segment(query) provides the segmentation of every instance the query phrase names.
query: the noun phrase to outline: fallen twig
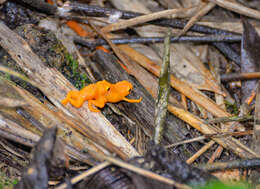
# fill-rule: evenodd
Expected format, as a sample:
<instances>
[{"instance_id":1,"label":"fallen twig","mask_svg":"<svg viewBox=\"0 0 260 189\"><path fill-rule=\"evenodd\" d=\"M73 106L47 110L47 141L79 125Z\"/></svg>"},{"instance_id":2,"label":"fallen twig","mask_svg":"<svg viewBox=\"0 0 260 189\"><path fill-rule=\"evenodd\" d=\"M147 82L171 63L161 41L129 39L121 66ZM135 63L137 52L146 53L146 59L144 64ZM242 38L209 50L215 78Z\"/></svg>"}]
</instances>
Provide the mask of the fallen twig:
<instances>
[{"instance_id":1,"label":"fallen twig","mask_svg":"<svg viewBox=\"0 0 260 189\"><path fill-rule=\"evenodd\" d=\"M199 150L191 157L187 160L186 161L187 164L191 164L192 163L202 154L206 151L212 146L215 144L215 141L212 140L206 144Z\"/></svg>"},{"instance_id":2,"label":"fallen twig","mask_svg":"<svg viewBox=\"0 0 260 189\"><path fill-rule=\"evenodd\" d=\"M222 42L240 42L241 40L241 35L206 35L204 36L184 36L176 37L174 36L170 38L171 43L178 42L188 42L201 43ZM118 38L110 39L113 44L123 44L142 43L162 43L165 39L161 37L132 37L130 38ZM89 48L94 49L96 46L107 45L107 43L104 39L100 39L92 40L79 37L75 36L77 37L74 37L74 42L85 46Z\"/></svg>"},{"instance_id":3,"label":"fallen twig","mask_svg":"<svg viewBox=\"0 0 260 189\"><path fill-rule=\"evenodd\" d=\"M155 129L154 136L153 141L154 139L155 144L160 144L163 136L163 134L167 112L168 100L170 90L169 81L169 75L170 53L170 31L165 38L164 45L164 49L163 62L161 66L160 74L158 84L159 82L158 93L156 102L155 113Z\"/></svg>"},{"instance_id":4,"label":"fallen twig","mask_svg":"<svg viewBox=\"0 0 260 189\"><path fill-rule=\"evenodd\" d=\"M101 29L101 31L105 33L115 31L121 29L122 29L139 24L147 22L161 18L169 16L177 16L177 14L182 12L187 11L192 8L182 8L180 9L173 9L165 10L149 14L145 15L143 15L133 18L127 20L121 21L108 25Z\"/></svg>"},{"instance_id":5,"label":"fallen twig","mask_svg":"<svg viewBox=\"0 0 260 189\"><path fill-rule=\"evenodd\" d=\"M203 165L199 165L198 167L206 171L214 171L228 169L245 168L247 169L252 168L256 168L260 167L260 159L258 158L253 158L255 159L239 160L232 161L226 162L220 162L208 164Z\"/></svg>"},{"instance_id":6,"label":"fallen twig","mask_svg":"<svg viewBox=\"0 0 260 189\"><path fill-rule=\"evenodd\" d=\"M259 79L260 77L260 72L251 72L249 73L234 73L222 74L221 77L221 81L224 82L234 81L241 80Z\"/></svg>"},{"instance_id":7,"label":"fallen twig","mask_svg":"<svg viewBox=\"0 0 260 189\"><path fill-rule=\"evenodd\" d=\"M170 148L183 144L192 143L190 142L195 142L203 140L214 137L214 138L219 137L237 136L248 135L253 134L252 130L248 130L250 131L233 132L227 132L212 134L206 134L202 136L197 137L190 139L178 142L173 144L168 144L170 145L165 146L165 148Z\"/></svg>"}]
</instances>

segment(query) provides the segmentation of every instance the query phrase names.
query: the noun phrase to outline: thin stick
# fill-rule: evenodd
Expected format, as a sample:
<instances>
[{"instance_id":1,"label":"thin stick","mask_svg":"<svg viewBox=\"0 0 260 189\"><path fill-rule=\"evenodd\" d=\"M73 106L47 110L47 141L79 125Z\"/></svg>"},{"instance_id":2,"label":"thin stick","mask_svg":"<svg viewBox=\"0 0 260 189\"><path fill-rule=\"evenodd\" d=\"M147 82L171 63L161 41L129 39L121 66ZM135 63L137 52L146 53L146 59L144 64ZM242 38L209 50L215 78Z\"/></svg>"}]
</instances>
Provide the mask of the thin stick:
<instances>
[{"instance_id":1,"label":"thin stick","mask_svg":"<svg viewBox=\"0 0 260 189\"><path fill-rule=\"evenodd\" d=\"M252 130L248 130L246 131L230 132L225 132L213 134L206 134L203 136L201 136L190 139L178 142L176 142L176 143L165 146L165 148L169 148L174 147L179 145L184 144L200 141L208 138L215 137L213 138L219 137L217 138L231 136L235 136L252 135L253 133L253 131Z\"/></svg>"},{"instance_id":2,"label":"thin stick","mask_svg":"<svg viewBox=\"0 0 260 189\"><path fill-rule=\"evenodd\" d=\"M176 187L176 188L183 189L191 189L191 187L187 186L188 185L178 183L175 181L159 175L147 170L140 168L124 162L120 160L116 159L115 158L106 156L106 157L103 158L110 162L116 165L121 167L139 174L146 177L162 182Z\"/></svg>"},{"instance_id":3,"label":"thin stick","mask_svg":"<svg viewBox=\"0 0 260 189\"><path fill-rule=\"evenodd\" d=\"M209 160L208 161L209 164L214 162L216 159L220 157L223 151L223 147L222 146L218 146L218 147L211 156Z\"/></svg>"},{"instance_id":4,"label":"thin stick","mask_svg":"<svg viewBox=\"0 0 260 189\"><path fill-rule=\"evenodd\" d=\"M212 140L205 145L191 157L187 160L186 161L187 164L191 164L192 163L201 155L205 152L212 146L215 144L215 141Z\"/></svg>"},{"instance_id":5,"label":"thin stick","mask_svg":"<svg viewBox=\"0 0 260 189\"><path fill-rule=\"evenodd\" d=\"M139 24L147 22L161 18L166 17L170 15L174 17L176 17L178 12L179 13L184 12L189 10L192 8L182 8L178 9L173 9L161 11L154 13L149 14L136 17L128 20L124 20L113 24L108 25L101 29L102 32L105 33L122 29Z\"/></svg>"},{"instance_id":6,"label":"thin stick","mask_svg":"<svg viewBox=\"0 0 260 189\"><path fill-rule=\"evenodd\" d=\"M259 168L260 166L260 159L258 158L253 158L255 159L238 160L231 161L225 162L219 162L210 164L200 165L198 167L206 171L215 171L227 169L245 168L247 169L252 168Z\"/></svg>"},{"instance_id":7,"label":"thin stick","mask_svg":"<svg viewBox=\"0 0 260 189\"><path fill-rule=\"evenodd\" d=\"M203 36L182 36L178 37L174 36L170 38L171 43L176 42L187 42L202 43L223 42L240 42L241 40L241 35L205 35ZM110 39L113 44L123 44L142 43L161 43L165 40L164 39L163 37L133 37L129 38L116 38ZM95 48L96 46L107 45L108 43L103 39L90 40L81 37L75 36L73 40L74 40L74 42L88 47L89 48Z\"/></svg>"},{"instance_id":8,"label":"thin stick","mask_svg":"<svg viewBox=\"0 0 260 189\"><path fill-rule=\"evenodd\" d=\"M190 139L174 143L175 144L171 144L164 147L167 148L165 149L170 148L183 144L185 144L195 142L203 140L207 138L206 136L201 136L197 137Z\"/></svg>"},{"instance_id":9,"label":"thin stick","mask_svg":"<svg viewBox=\"0 0 260 189\"><path fill-rule=\"evenodd\" d=\"M222 74L221 77L221 81L224 82L232 81L241 80L259 79L260 77L260 72L251 72L249 73L238 73Z\"/></svg>"},{"instance_id":10,"label":"thin stick","mask_svg":"<svg viewBox=\"0 0 260 189\"><path fill-rule=\"evenodd\" d=\"M223 8L230 10L239 14L240 14L253 18L260 19L260 11L246 7L241 4L235 2L224 0L209 0L209 1L214 3Z\"/></svg>"},{"instance_id":11,"label":"thin stick","mask_svg":"<svg viewBox=\"0 0 260 189\"><path fill-rule=\"evenodd\" d=\"M201 2L202 6L201 10L200 8L199 10L188 22L185 26L180 32L178 35L179 36L180 36L186 33L198 20L206 14L212 9L215 7L215 3L210 3L212 2L207 3Z\"/></svg>"},{"instance_id":12,"label":"thin stick","mask_svg":"<svg viewBox=\"0 0 260 189\"><path fill-rule=\"evenodd\" d=\"M96 166L93 167L84 172L79 175L72 178L71 180L71 184L75 184L80 181L84 179L84 178L94 174L108 166L112 164L111 163L107 161L105 161L101 163ZM59 186L54 188L57 189L65 189L67 186L67 184L65 183L64 183Z\"/></svg>"}]
</instances>

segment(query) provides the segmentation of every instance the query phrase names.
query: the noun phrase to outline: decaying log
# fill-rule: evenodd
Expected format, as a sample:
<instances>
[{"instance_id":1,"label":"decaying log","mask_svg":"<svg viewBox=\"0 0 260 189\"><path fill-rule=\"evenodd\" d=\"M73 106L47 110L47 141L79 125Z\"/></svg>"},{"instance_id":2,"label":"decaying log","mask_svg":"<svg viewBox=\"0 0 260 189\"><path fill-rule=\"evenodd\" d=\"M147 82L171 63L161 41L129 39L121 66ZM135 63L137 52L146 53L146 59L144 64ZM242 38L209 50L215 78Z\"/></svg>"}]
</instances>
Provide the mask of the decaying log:
<instances>
[{"instance_id":1,"label":"decaying log","mask_svg":"<svg viewBox=\"0 0 260 189\"><path fill-rule=\"evenodd\" d=\"M91 112L87 107L87 103L85 103L81 109L77 109L71 106L72 105L67 105L66 108L61 105L60 102L66 95L67 92L71 90L75 90L71 83L66 80L63 75L54 68L50 68L44 65L37 55L33 53L30 47L25 40L24 40L14 32L8 28L5 24L1 22L0 25L0 44L11 56L16 62L25 72L28 76L38 84L38 88L49 98L52 103L65 112L66 112L72 116L71 119L75 119L83 124L78 124L80 132L94 141L98 144L106 148L111 151L116 153L124 159L132 157L138 155L136 151L115 128L111 124L101 113L97 113Z\"/></svg>"}]
</instances>

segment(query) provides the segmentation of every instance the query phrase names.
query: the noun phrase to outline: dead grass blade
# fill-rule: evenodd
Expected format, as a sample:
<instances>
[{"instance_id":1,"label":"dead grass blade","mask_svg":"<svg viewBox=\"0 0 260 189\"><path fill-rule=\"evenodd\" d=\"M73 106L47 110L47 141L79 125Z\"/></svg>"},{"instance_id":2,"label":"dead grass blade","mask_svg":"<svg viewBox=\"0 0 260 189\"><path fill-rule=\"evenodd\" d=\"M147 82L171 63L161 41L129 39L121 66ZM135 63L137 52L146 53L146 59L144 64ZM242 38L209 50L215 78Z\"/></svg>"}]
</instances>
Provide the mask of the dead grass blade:
<instances>
[{"instance_id":1,"label":"dead grass blade","mask_svg":"<svg viewBox=\"0 0 260 189\"><path fill-rule=\"evenodd\" d=\"M155 130L153 139L155 143L156 144L160 144L162 139L165 125L165 121L167 113L168 100L169 96L170 89L169 82L169 75L170 55L170 35L171 37L170 30L164 40L164 50L163 63L161 67L159 79L158 84L159 88L158 89L158 93L156 102L155 113Z\"/></svg>"}]
</instances>

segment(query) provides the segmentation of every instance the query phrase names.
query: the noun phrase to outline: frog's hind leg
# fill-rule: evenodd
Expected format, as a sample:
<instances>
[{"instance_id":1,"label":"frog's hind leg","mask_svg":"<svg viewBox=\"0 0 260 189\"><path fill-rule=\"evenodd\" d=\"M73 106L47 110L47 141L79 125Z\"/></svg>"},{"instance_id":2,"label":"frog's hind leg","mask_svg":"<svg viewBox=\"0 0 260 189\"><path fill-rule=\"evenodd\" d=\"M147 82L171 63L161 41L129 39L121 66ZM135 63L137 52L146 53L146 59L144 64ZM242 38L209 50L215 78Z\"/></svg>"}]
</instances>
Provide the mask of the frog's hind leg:
<instances>
[{"instance_id":1,"label":"frog's hind leg","mask_svg":"<svg viewBox=\"0 0 260 189\"><path fill-rule=\"evenodd\" d=\"M66 105L69 101L70 103L72 99L77 99L78 93L80 92L76 91L72 91L68 92L68 93L65 99L60 102L64 105Z\"/></svg>"},{"instance_id":2,"label":"frog's hind leg","mask_svg":"<svg viewBox=\"0 0 260 189\"><path fill-rule=\"evenodd\" d=\"M95 112L99 112L100 110L96 108L95 108L91 105L97 106L95 107L103 108L104 107L106 102L105 99L101 98L94 100L89 100L88 102L88 106L91 111Z\"/></svg>"}]
</instances>

